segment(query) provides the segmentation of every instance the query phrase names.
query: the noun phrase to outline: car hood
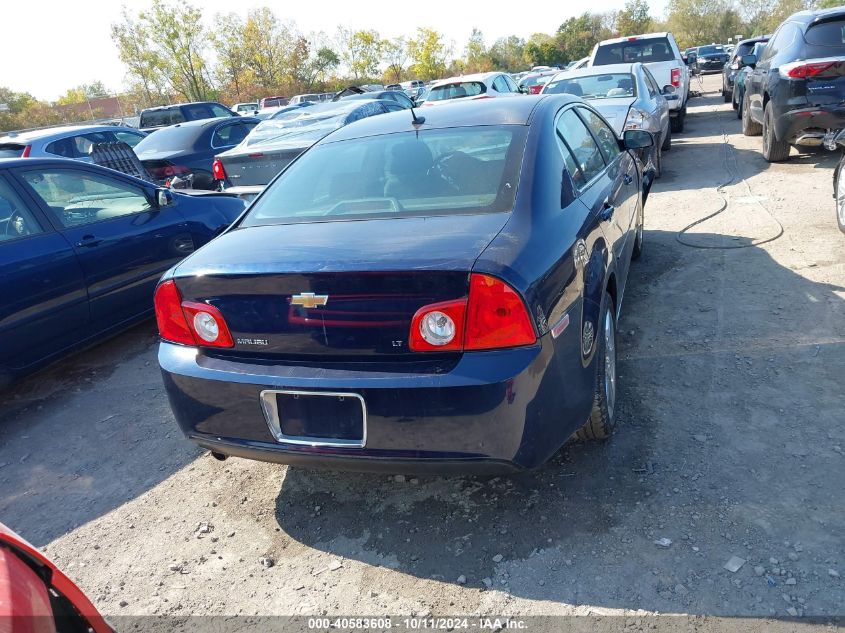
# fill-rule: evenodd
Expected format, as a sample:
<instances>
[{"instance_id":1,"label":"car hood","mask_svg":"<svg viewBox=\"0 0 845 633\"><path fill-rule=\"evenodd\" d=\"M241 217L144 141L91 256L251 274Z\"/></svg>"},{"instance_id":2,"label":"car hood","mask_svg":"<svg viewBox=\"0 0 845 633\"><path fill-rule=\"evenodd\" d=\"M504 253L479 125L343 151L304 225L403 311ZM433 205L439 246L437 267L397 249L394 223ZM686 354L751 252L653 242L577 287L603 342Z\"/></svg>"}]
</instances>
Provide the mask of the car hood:
<instances>
[{"instance_id":1,"label":"car hood","mask_svg":"<svg viewBox=\"0 0 845 633\"><path fill-rule=\"evenodd\" d=\"M486 214L331 221L244 227L230 230L189 257L175 268L175 276L227 274L257 274L280 271L287 273L410 270L451 270L470 271L477 258L501 230L510 217L510 213L486 213Z\"/></svg>"}]
</instances>

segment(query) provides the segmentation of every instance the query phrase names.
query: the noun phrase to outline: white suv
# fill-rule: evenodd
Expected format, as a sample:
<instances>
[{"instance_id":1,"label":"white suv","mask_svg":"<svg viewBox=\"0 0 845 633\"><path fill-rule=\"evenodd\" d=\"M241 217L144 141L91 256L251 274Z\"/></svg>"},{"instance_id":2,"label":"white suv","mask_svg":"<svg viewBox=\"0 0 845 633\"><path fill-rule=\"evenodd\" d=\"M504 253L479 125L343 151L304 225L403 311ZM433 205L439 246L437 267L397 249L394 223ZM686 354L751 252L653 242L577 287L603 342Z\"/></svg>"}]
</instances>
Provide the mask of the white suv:
<instances>
[{"instance_id":1,"label":"white suv","mask_svg":"<svg viewBox=\"0 0 845 633\"><path fill-rule=\"evenodd\" d=\"M690 87L690 73L672 34L668 32L662 32L610 39L599 42L593 49L589 65L594 66L639 62L645 65L657 81L660 88L671 85L674 89L673 95L665 95L669 101L672 132L683 132Z\"/></svg>"}]
</instances>

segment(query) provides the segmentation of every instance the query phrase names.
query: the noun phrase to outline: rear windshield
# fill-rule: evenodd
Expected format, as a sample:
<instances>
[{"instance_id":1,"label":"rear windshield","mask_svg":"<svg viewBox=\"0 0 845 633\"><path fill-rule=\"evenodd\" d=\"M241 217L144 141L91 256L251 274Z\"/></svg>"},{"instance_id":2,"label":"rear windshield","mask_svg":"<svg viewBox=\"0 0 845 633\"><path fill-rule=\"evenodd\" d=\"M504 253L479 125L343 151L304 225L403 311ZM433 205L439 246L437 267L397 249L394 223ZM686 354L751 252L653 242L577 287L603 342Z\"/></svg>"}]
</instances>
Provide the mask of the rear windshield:
<instances>
[{"instance_id":1,"label":"rear windshield","mask_svg":"<svg viewBox=\"0 0 845 633\"><path fill-rule=\"evenodd\" d=\"M845 19L826 22L810 27L804 35L805 40L808 44L822 46L845 48Z\"/></svg>"},{"instance_id":2,"label":"rear windshield","mask_svg":"<svg viewBox=\"0 0 845 633\"><path fill-rule=\"evenodd\" d=\"M17 158L21 157L26 146L22 144L4 143L6 144L0 144L0 158Z\"/></svg>"},{"instance_id":3,"label":"rear windshield","mask_svg":"<svg viewBox=\"0 0 845 633\"><path fill-rule=\"evenodd\" d=\"M189 149L193 148L194 144L199 136L204 131L203 127L194 126L188 127L176 126L159 129L153 132L146 137L134 148L136 153L147 152L152 152L175 151Z\"/></svg>"},{"instance_id":4,"label":"rear windshield","mask_svg":"<svg viewBox=\"0 0 845 633\"><path fill-rule=\"evenodd\" d=\"M545 83L549 81L550 77L549 75L539 75L523 78L520 83L521 85L530 87L539 83Z\"/></svg>"},{"instance_id":5,"label":"rear windshield","mask_svg":"<svg viewBox=\"0 0 845 633\"><path fill-rule=\"evenodd\" d=\"M544 88L544 94L551 94L565 93L589 99L636 97L636 86L633 76L628 73L613 73L587 76L560 78L555 78Z\"/></svg>"},{"instance_id":6,"label":"rear windshield","mask_svg":"<svg viewBox=\"0 0 845 633\"><path fill-rule=\"evenodd\" d=\"M184 122L185 118L179 108L171 108L171 109L142 112L139 126L143 128L150 127L159 127L172 125L178 123Z\"/></svg>"},{"instance_id":7,"label":"rear windshield","mask_svg":"<svg viewBox=\"0 0 845 633\"><path fill-rule=\"evenodd\" d=\"M735 58L740 58L745 55L750 54L754 47L754 43L743 43L737 46L733 54Z\"/></svg>"},{"instance_id":8,"label":"rear windshield","mask_svg":"<svg viewBox=\"0 0 845 633\"><path fill-rule=\"evenodd\" d=\"M445 215L510 211L513 207L526 136L525 126L478 126L399 133L350 140L318 146L306 152L275 180L255 203L243 221L242 226L350 219Z\"/></svg>"},{"instance_id":9,"label":"rear windshield","mask_svg":"<svg viewBox=\"0 0 845 633\"><path fill-rule=\"evenodd\" d=\"M703 46L698 48L698 55L708 55L725 54L725 49L721 46Z\"/></svg>"},{"instance_id":10,"label":"rear windshield","mask_svg":"<svg viewBox=\"0 0 845 633\"><path fill-rule=\"evenodd\" d=\"M433 87L430 91L427 97L426 101L437 101L478 95L486 92L486 87L483 82L473 81L466 81L447 84Z\"/></svg>"},{"instance_id":11,"label":"rear windshield","mask_svg":"<svg viewBox=\"0 0 845 633\"><path fill-rule=\"evenodd\" d=\"M675 59L668 38L651 38L642 40L626 41L602 45L598 47L593 65L607 65L611 64L639 62L643 63L669 61Z\"/></svg>"}]
</instances>

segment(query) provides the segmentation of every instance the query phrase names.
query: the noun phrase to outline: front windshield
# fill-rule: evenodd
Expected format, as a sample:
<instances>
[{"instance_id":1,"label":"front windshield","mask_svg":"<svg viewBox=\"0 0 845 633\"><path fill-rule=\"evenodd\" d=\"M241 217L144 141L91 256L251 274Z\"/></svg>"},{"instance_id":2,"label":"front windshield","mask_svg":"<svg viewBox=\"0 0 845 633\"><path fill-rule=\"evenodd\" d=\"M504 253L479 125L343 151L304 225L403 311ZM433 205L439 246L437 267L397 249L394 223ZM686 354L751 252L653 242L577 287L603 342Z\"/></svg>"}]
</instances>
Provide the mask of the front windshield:
<instances>
[{"instance_id":1,"label":"front windshield","mask_svg":"<svg viewBox=\"0 0 845 633\"><path fill-rule=\"evenodd\" d=\"M698 55L710 55L724 53L724 48L721 46L703 46L698 48Z\"/></svg>"},{"instance_id":2,"label":"front windshield","mask_svg":"<svg viewBox=\"0 0 845 633\"><path fill-rule=\"evenodd\" d=\"M477 126L401 133L354 139L317 146L304 154L274 181L254 204L242 222L242 226L359 218L423 216L510 211L513 207L526 136L525 126Z\"/></svg>"},{"instance_id":3,"label":"front windshield","mask_svg":"<svg viewBox=\"0 0 845 633\"><path fill-rule=\"evenodd\" d=\"M554 77L544 89L544 94L569 94L592 100L610 98L631 98L636 97L636 84L633 77L630 73L613 73L586 76L566 77Z\"/></svg>"}]
</instances>

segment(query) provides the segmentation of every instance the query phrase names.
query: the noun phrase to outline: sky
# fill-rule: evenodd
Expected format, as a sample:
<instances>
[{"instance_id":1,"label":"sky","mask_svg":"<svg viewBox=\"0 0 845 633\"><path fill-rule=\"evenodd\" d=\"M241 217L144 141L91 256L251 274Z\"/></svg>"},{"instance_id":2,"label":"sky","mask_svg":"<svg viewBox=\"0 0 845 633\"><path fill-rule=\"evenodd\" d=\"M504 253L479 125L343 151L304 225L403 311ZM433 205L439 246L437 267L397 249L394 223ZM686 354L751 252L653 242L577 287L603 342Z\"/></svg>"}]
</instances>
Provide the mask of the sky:
<instances>
[{"instance_id":1,"label":"sky","mask_svg":"<svg viewBox=\"0 0 845 633\"><path fill-rule=\"evenodd\" d=\"M592 0L588 3L530 0L523 2L444 0L312 0L288 2L249 0L192 0L192 4L203 9L203 18L209 26L215 13L235 12L244 17L251 8L268 5L280 19L293 20L304 34L320 30L333 37L339 23L351 29L376 29L384 38L412 34L418 26L432 27L444 34L446 41L454 40L456 52L461 52L473 28L481 29L488 45L500 36L515 35L526 38L536 32L553 33L564 20L587 10L598 12L622 9L625 0ZM0 40L0 85L19 92L29 92L39 99L54 101L69 88L99 80L112 92L123 88L125 71L110 37L110 25L120 20L122 3L118 0L31 0L3 3L4 24L17 26L5 30ZM150 0L126 0L123 4L134 14L150 5ZM651 0L652 15L662 14L666 0Z\"/></svg>"}]
</instances>

